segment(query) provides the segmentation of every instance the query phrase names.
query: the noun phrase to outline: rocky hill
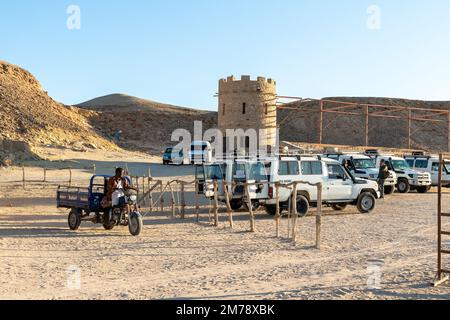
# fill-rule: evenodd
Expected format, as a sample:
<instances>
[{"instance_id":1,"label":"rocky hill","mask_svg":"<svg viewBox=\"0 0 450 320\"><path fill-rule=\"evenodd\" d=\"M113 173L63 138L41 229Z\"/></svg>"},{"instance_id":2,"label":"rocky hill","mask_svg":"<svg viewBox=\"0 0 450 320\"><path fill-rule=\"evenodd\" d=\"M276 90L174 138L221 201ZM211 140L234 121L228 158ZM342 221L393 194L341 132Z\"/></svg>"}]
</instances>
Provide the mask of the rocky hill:
<instances>
[{"instance_id":1,"label":"rocky hill","mask_svg":"<svg viewBox=\"0 0 450 320\"><path fill-rule=\"evenodd\" d=\"M177 129L185 129L189 131L193 134L193 125L194 121L202 121L204 130L215 127L217 123L217 113L198 110L170 105L142 99L121 94L114 94L94 99L77 106L90 111L86 112L82 112L93 126L94 126L104 135L111 138L117 131L122 130L121 139L117 142L121 147L136 150L148 151L159 153L166 146L172 145L171 138L171 134Z\"/></svg>"},{"instance_id":2,"label":"rocky hill","mask_svg":"<svg viewBox=\"0 0 450 320\"><path fill-rule=\"evenodd\" d=\"M78 108L68 107L53 100L43 89L38 81L31 73L17 66L4 62L0 62L0 141L14 141L19 143L13 144L9 143L10 146L19 145L20 142L28 144L31 148L37 145L52 145L61 147L76 148L92 147L106 149L118 149L115 145L98 134L95 129L87 122L85 117L79 113ZM14 147L8 151L14 152Z\"/></svg>"}]
</instances>

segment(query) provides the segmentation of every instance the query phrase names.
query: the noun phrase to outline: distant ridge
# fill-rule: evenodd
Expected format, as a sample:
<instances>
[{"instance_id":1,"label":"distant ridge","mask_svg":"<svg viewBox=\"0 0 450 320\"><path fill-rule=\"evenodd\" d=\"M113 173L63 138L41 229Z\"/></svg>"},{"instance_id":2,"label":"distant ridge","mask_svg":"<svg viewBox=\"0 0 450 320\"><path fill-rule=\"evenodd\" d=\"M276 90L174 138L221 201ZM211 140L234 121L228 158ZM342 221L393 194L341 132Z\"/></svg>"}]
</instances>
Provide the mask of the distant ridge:
<instances>
[{"instance_id":1,"label":"distant ridge","mask_svg":"<svg viewBox=\"0 0 450 320\"><path fill-rule=\"evenodd\" d=\"M123 111L130 111L161 110L177 112L191 112L202 113L202 111L191 108L176 106L168 104L140 98L124 94L111 94L109 95L103 96L75 105L80 108L93 110L96 111L112 111L116 112Z\"/></svg>"}]
</instances>

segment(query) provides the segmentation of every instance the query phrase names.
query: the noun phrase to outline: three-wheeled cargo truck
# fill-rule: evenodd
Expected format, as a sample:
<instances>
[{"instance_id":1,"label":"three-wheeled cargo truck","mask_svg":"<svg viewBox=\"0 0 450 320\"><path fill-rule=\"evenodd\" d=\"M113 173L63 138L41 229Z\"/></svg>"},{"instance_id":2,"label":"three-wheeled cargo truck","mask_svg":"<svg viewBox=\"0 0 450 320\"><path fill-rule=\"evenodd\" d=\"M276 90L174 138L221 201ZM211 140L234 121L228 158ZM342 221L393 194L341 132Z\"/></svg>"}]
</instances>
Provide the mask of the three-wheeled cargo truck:
<instances>
[{"instance_id":1,"label":"three-wheeled cargo truck","mask_svg":"<svg viewBox=\"0 0 450 320\"><path fill-rule=\"evenodd\" d=\"M137 195L132 192L126 192L123 201L117 206L107 208L103 208L102 203L103 198L107 195L107 186L110 176L102 175L96 175L91 178L89 188L84 188L65 186L59 186L57 192L57 207L70 209L68 220L68 225L71 230L78 230L82 221L89 221L95 224L102 224L105 230L111 230L116 226L128 226L130 233L134 236L138 236L142 230L143 224L143 219L137 203Z\"/></svg>"}]
</instances>

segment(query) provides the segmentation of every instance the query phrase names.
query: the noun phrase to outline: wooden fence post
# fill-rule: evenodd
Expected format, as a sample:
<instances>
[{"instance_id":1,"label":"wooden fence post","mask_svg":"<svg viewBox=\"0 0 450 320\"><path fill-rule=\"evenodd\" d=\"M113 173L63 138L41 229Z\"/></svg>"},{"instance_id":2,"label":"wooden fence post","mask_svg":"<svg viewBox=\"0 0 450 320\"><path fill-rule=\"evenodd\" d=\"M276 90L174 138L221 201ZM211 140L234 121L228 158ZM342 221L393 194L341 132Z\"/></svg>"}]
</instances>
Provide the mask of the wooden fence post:
<instances>
[{"instance_id":1,"label":"wooden fence post","mask_svg":"<svg viewBox=\"0 0 450 320\"><path fill-rule=\"evenodd\" d=\"M200 221L200 214L199 197L199 190L197 180L194 182L195 186L195 205L196 215L197 223L201 222Z\"/></svg>"},{"instance_id":2,"label":"wooden fence post","mask_svg":"<svg viewBox=\"0 0 450 320\"><path fill-rule=\"evenodd\" d=\"M279 238L280 236L280 222L281 218L280 209L280 200L279 191L279 187L278 182L275 187L276 197L275 195L276 201L276 213L275 217L276 223L276 237Z\"/></svg>"},{"instance_id":3,"label":"wooden fence post","mask_svg":"<svg viewBox=\"0 0 450 320\"><path fill-rule=\"evenodd\" d=\"M316 248L320 250L321 246L321 235L322 215L322 185L320 182L317 187L318 189L317 206L316 225Z\"/></svg>"},{"instance_id":4,"label":"wooden fence post","mask_svg":"<svg viewBox=\"0 0 450 320\"><path fill-rule=\"evenodd\" d=\"M185 201L185 186L184 182L181 182L181 219L185 219L186 199Z\"/></svg>"},{"instance_id":5,"label":"wooden fence post","mask_svg":"<svg viewBox=\"0 0 450 320\"><path fill-rule=\"evenodd\" d=\"M160 183L160 199L161 213L165 212L164 211L164 188L162 180Z\"/></svg>"},{"instance_id":6,"label":"wooden fence post","mask_svg":"<svg viewBox=\"0 0 450 320\"><path fill-rule=\"evenodd\" d=\"M251 200L250 195L249 186L246 182L245 184L245 188L247 201L247 205L249 210L250 216L250 232L255 232L255 225L254 214Z\"/></svg>"},{"instance_id":7,"label":"wooden fence post","mask_svg":"<svg viewBox=\"0 0 450 320\"><path fill-rule=\"evenodd\" d=\"M214 226L217 227L218 227L219 223L218 210L219 210L218 205L218 184L217 180L214 180L213 187L214 185Z\"/></svg>"},{"instance_id":8,"label":"wooden fence post","mask_svg":"<svg viewBox=\"0 0 450 320\"><path fill-rule=\"evenodd\" d=\"M143 203L144 207L146 204L146 200L145 187L145 177L142 177L142 185L143 191L142 189L143 193L142 191L143 199Z\"/></svg>"},{"instance_id":9,"label":"wooden fence post","mask_svg":"<svg viewBox=\"0 0 450 320\"><path fill-rule=\"evenodd\" d=\"M22 179L23 189L27 188L26 187L26 181L25 172L25 168L26 167L22 166L22 171L23 175L22 175L23 177Z\"/></svg>"},{"instance_id":10,"label":"wooden fence post","mask_svg":"<svg viewBox=\"0 0 450 320\"><path fill-rule=\"evenodd\" d=\"M151 179L149 176L148 180L149 196L148 194L150 204L149 207L150 212L153 212L153 203L152 188L153 188L151 184Z\"/></svg>"},{"instance_id":11,"label":"wooden fence post","mask_svg":"<svg viewBox=\"0 0 450 320\"><path fill-rule=\"evenodd\" d=\"M225 196L226 203L228 216L229 218L230 227L232 230L234 226L233 219L233 211L231 207L230 201L230 197L227 183L223 179L223 188Z\"/></svg>"},{"instance_id":12,"label":"wooden fence post","mask_svg":"<svg viewBox=\"0 0 450 320\"><path fill-rule=\"evenodd\" d=\"M175 199L175 195L172 187L170 181L169 183L169 188L171 192L171 206L172 218L173 220L176 216L176 210L175 206L176 204Z\"/></svg>"},{"instance_id":13,"label":"wooden fence post","mask_svg":"<svg viewBox=\"0 0 450 320\"><path fill-rule=\"evenodd\" d=\"M292 234L292 239L295 244L296 241L296 233L298 216L297 209L297 183L294 183L293 189L292 212L293 217Z\"/></svg>"}]
</instances>

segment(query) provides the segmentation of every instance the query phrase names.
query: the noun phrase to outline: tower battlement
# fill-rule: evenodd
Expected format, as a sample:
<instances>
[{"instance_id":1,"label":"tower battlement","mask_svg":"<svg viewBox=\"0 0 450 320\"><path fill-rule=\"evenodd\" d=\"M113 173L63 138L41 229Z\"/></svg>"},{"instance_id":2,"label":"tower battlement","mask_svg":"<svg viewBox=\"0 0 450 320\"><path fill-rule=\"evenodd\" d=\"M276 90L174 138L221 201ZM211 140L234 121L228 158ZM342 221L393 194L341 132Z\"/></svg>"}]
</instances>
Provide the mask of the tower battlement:
<instances>
[{"instance_id":1,"label":"tower battlement","mask_svg":"<svg viewBox=\"0 0 450 320\"><path fill-rule=\"evenodd\" d=\"M256 80L252 80L250 76L246 75L242 75L240 79L237 79L234 75L228 76L230 77L219 79L219 83L235 84L242 83L263 83L267 84L276 85L276 81L270 78L268 79L264 78L266 77L258 76Z\"/></svg>"},{"instance_id":2,"label":"tower battlement","mask_svg":"<svg viewBox=\"0 0 450 320\"><path fill-rule=\"evenodd\" d=\"M261 94L276 94L276 81L270 78L268 80L264 77L259 77L258 76L256 80L252 80L250 76L246 75L242 75L240 79L236 79L233 75L226 78L219 80L219 92L258 92Z\"/></svg>"}]
</instances>

